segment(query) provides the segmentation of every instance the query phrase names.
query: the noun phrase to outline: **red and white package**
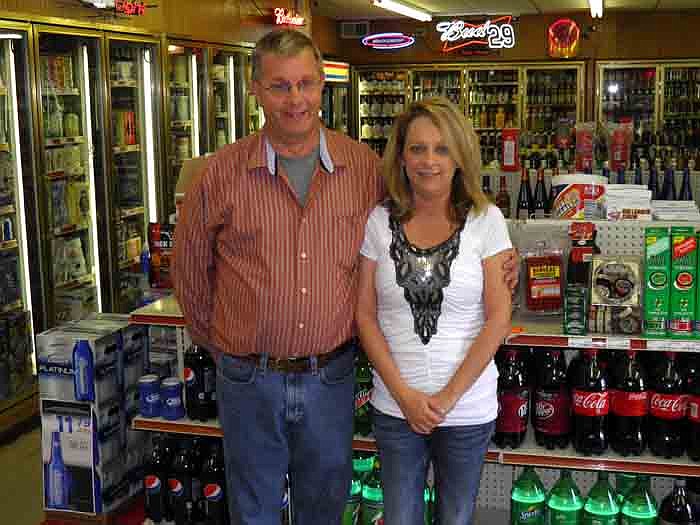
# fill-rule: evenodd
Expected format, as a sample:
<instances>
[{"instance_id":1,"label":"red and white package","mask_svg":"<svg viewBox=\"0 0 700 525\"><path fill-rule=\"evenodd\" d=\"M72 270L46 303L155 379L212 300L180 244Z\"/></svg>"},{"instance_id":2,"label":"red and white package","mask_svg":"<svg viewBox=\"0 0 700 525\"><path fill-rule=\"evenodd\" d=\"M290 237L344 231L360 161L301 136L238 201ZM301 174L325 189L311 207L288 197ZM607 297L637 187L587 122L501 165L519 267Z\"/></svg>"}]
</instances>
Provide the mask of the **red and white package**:
<instances>
[{"instance_id":1,"label":"red and white package","mask_svg":"<svg viewBox=\"0 0 700 525\"><path fill-rule=\"evenodd\" d=\"M595 134L596 126L594 122L587 122L585 123L580 123L576 125L576 147L575 164L577 172L584 172L588 169L592 169L593 166L594 154Z\"/></svg>"},{"instance_id":2,"label":"red and white package","mask_svg":"<svg viewBox=\"0 0 700 525\"><path fill-rule=\"evenodd\" d=\"M633 125L630 121L623 123L609 123L608 126L609 137L608 142L609 152L610 168L614 173L620 169L627 169L630 164L631 146L633 138Z\"/></svg>"}]
</instances>

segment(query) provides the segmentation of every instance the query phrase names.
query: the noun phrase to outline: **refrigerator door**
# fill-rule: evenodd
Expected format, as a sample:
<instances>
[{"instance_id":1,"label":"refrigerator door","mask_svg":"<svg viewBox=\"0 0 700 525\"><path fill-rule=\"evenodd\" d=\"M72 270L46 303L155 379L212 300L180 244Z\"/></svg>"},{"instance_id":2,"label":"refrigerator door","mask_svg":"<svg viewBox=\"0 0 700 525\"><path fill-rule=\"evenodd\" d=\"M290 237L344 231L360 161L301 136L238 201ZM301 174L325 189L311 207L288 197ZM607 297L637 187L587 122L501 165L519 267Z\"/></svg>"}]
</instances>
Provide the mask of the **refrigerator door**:
<instances>
[{"instance_id":1,"label":"refrigerator door","mask_svg":"<svg viewBox=\"0 0 700 525\"><path fill-rule=\"evenodd\" d=\"M583 64L561 66L526 66L525 71L523 105L523 115L521 129L521 157L529 159L534 151L535 165L530 166L535 169L540 167L552 169L559 167L568 167L573 163L575 156L575 124L583 119L583 99L584 85Z\"/></svg>"},{"instance_id":2,"label":"refrigerator door","mask_svg":"<svg viewBox=\"0 0 700 525\"><path fill-rule=\"evenodd\" d=\"M260 130L264 126L265 120L264 112L262 108L258 103L256 97L252 94L248 88L249 84L252 80L252 56L248 54L240 55L242 66L240 70L242 78L240 84L243 90L242 93L245 98L245 134L250 135Z\"/></svg>"},{"instance_id":3,"label":"refrigerator door","mask_svg":"<svg viewBox=\"0 0 700 525\"><path fill-rule=\"evenodd\" d=\"M655 133L657 126L657 81L658 77L657 66L652 64L599 64L598 75L599 82L598 93L599 121L604 122L632 122L636 133L641 136L645 132Z\"/></svg>"},{"instance_id":4,"label":"refrigerator door","mask_svg":"<svg viewBox=\"0 0 700 525\"><path fill-rule=\"evenodd\" d=\"M663 66L662 78L663 86L660 90L661 101L660 108L661 116L660 139L660 145L666 149L667 157L677 160L677 168L682 169L689 165L689 161L693 161L695 168L699 167L700 153L700 63L667 64Z\"/></svg>"},{"instance_id":5,"label":"refrigerator door","mask_svg":"<svg viewBox=\"0 0 700 525\"><path fill-rule=\"evenodd\" d=\"M40 27L37 36L38 74L41 111L40 143L43 180L40 207L44 214L44 257L48 269L45 273L49 306L48 326L79 318L111 306L108 274L101 274L105 259L99 248L97 233L105 228L104 217L98 217L97 192L104 188L106 179L104 112L101 42L99 33L73 30L70 35L53 29Z\"/></svg>"},{"instance_id":6,"label":"refrigerator door","mask_svg":"<svg viewBox=\"0 0 700 525\"><path fill-rule=\"evenodd\" d=\"M160 85L158 79L160 50L157 43L132 40L109 39L109 90L111 133L111 146L108 150L110 157L111 174L107 191L111 222L110 235L106 247L112 254L110 260L115 312L127 313L141 305L148 287L148 276L143 273L140 262L142 253L147 250L149 222L157 222L159 217L157 182L161 165L160 143L157 130L161 129Z\"/></svg>"},{"instance_id":7,"label":"refrigerator door","mask_svg":"<svg viewBox=\"0 0 700 525\"><path fill-rule=\"evenodd\" d=\"M40 278L39 249L34 200L35 165L34 160L33 113L31 99L32 87L29 26L11 24L0 28L0 306L0 418L0 433L34 413L19 413L16 407L35 392L32 324L37 331L43 327L43 310Z\"/></svg>"},{"instance_id":8,"label":"refrigerator door","mask_svg":"<svg viewBox=\"0 0 700 525\"><path fill-rule=\"evenodd\" d=\"M500 158L500 136L502 128L519 128L520 120L521 97L520 86L520 68L487 66L469 68L467 75L468 84L467 103L466 110L480 139L482 162L484 166L497 166Z\"/></svg>"},{"instance_id":9,"label":"refrigerator door","mask_svg":"<svg viewBox=\"0 0 700 525\"><path fill-rule=\"evenodd\" d=\"M462 94L463 78L462 70L432 70L426 71L416 70L412 72L412 100L417 101L426 98L440 96L448 99L455 104L464 107L464 103Z\"/></svg>"},{"instance_id":10,"label":"refrigerator door","mask_svg":"<svg viewBox=\"0 0 700 525\"><path fill-rule=\"evenodd\" d=\"M330 83L326 83L323 91L322 100L321 117L324 123L327 128L336 130L346 134L349 132L348 126L349 120L349 84Z\"/></svg>"},{"instance_id":11,"label":"refrigerator door","mask_svg":"<svg viewBox=\"0 0 700 525\"><path fill-rule=\"evenodd\" d=\"M212 50L212 63L210 71L210 78L212 86L212 112L209 148L208 151L213 152L228 144L233 143L238 137L236 122L240 104L236 95L237 83L237 77L236 70L238 57L232 52L221 50Z\"/></svg>"},{"instance_id":12,"label":"refrigerator door","mask_svg":"<svg viewBox=\"0 0 700 525\"><path fill-rule=\"evenodd\" d=\"M208 136L208 89L207 60L208 49L183 43L172 42L168 45L167 54L168 107L166 111L168 125L167 148L169 166L164 188L165 202L164 218L174 218L176 197L175 189L184 160L200 156L207 152Z\"/></svg>"}]
</instances>

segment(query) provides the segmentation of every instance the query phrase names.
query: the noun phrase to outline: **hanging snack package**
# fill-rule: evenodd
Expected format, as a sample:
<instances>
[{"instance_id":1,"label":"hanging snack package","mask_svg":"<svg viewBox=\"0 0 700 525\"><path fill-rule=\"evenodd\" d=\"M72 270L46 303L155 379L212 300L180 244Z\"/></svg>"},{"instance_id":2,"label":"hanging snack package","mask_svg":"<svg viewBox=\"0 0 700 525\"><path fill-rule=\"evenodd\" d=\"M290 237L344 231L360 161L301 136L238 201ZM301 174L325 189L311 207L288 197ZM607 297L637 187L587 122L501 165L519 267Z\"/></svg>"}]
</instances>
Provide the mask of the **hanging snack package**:
<instances>
[{"instance_id":1,"label":"hanging snack package","mask_svg":"<svg viewBox=\"0 0 700 525\"><path fill-rule=\"evenodd\" d=\"M631 146L633 139L633 122L625 122L623 123L607 123L607 129L609 136L607 142L609 150L608 155L610 163L610 168L614 173L621 169L626 170L630 165Z\"/></svg>"},{"instance_id":2,"label":"hanging snack package","mask_svg":"<svg viewBox=\"0 0 700 525\"><path fill-rule=\"evenodd\" d=\"M172 288L171 267L174 250L174 225L170 224L155 223L151 223L148 230L149 238L148 242L149 246L151 259L150 268L150 286L153 288Z\"/></svg>"},{"instance_id":3,"label":"hanging snack package","mask_svg":"<svg viewBox=\"0 0 700 525\"><path fill-rule=\"evenodd\" d=\"M576 124L576 151L575 164L577 172L585 172L592 169L593 165L594 155L595 136L596 126L594 122L586 122Z\"/></svg>"},{"instance_id":4,"label":"hanging snack package","mask_svg":"<svg viewBox=\"0 0 700 525\"><path fill-rule=\"evenodd\" d=\"M644 316L643 322L644 334L648 336L666 336L668 327L670 303L671 240L668 227L646 227L645 232L645 267Z\"/></svg>"},{"instance_id":5,"label":"hanging snack package","mask_svg":"<svg viewBox=\"0 0 700 525\"><path fill-rule=\"evenodd\" d=\"M671 231L671 281L670 304L670 325L669 329L671 337L688 337L692 332L695 315L697 264L697 242L694 227L690 226L672 226Z\"/></svg>"},{"instance_id":6,"label":"hanging snack package","mask_svg":"<svg viewBox=\"0 0 700 525\"><path fill-rule=\"evenodd\" d=\"M563 256L560 249L544 248L541 244L537 249L524 253L523 262L525 270L524 289L524 299L523 303L527 311L535 314L554 315L562 312L563 300L562 288L563 282Z\"/></svg>"}]
</instances>

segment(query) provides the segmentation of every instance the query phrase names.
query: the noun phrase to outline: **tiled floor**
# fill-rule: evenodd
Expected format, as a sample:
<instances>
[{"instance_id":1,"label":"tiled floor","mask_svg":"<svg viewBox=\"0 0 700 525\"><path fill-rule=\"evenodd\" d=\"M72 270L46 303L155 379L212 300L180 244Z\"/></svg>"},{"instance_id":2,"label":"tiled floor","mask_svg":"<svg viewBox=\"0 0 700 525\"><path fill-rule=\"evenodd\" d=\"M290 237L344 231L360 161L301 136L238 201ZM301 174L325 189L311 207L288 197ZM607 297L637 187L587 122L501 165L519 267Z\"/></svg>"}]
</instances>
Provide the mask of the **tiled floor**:
<instances>
[{"instance_id":1,"label":"tiled floor","mask_svg":"<svg viewBox=\"0 0 700 525\"><path fill-rule=\"evenodd\" d=\"M37 428L0 447L0 523L10 525L38 525L43 521L42 498L42 487L40 430Z\"/></svg>"}]
</instances>

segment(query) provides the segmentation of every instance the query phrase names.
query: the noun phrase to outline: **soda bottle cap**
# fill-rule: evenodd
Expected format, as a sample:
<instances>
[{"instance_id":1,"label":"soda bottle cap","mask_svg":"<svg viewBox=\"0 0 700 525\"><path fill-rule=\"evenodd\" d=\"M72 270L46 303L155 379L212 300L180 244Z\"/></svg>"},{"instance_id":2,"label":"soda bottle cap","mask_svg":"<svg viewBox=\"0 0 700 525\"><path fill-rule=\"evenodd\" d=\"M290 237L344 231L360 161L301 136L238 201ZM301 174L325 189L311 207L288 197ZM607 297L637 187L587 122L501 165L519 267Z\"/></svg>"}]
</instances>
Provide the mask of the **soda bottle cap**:
<instances>
[{"instance_id":1,"label":"soda bottle cap","mask_svg":"<svg viewBox=\"0 0 700 525\"><path fill-rule=\"evenodd\" d=\"M628 357L632 358L636 357L638 351L636 350L627 350L626 354L627 354Z\"/></svg>"},{"instance_id":2,"label":"soda bottle cap","mask_svg":"<svg viewBox=\"0 0 700 525\"><path fill-rule=\"evenodd\" d=\"M676 353L672 351L668 351L664 352L667 358L671 360L675 360L676 356Z\"/></svg>"}]
</instances>

